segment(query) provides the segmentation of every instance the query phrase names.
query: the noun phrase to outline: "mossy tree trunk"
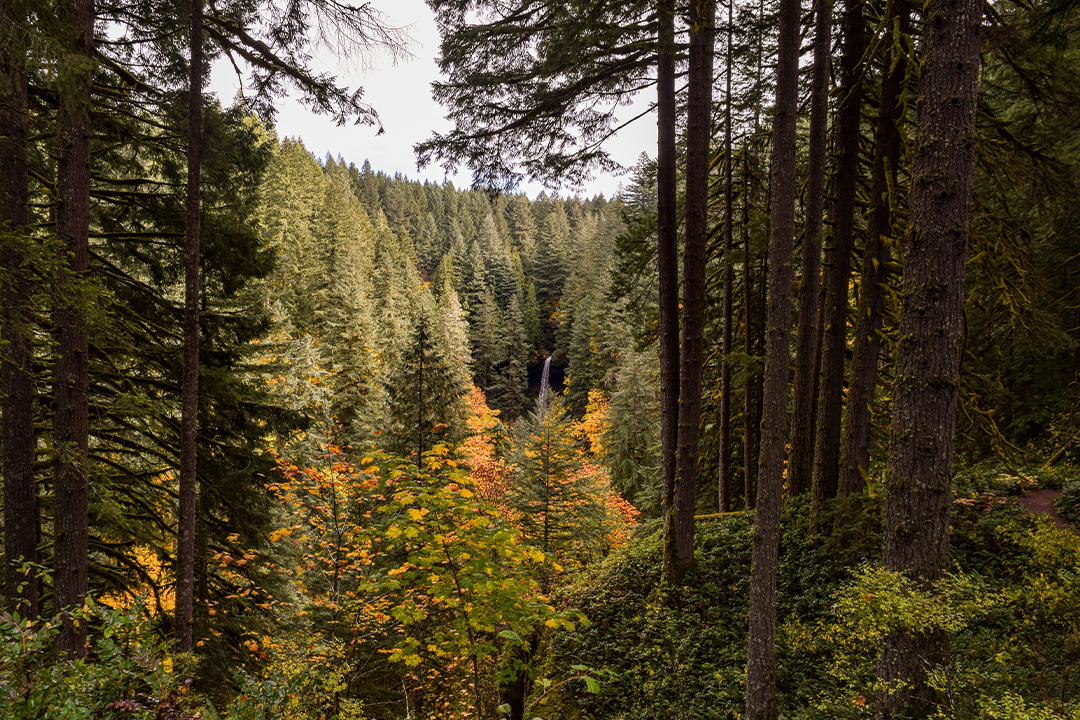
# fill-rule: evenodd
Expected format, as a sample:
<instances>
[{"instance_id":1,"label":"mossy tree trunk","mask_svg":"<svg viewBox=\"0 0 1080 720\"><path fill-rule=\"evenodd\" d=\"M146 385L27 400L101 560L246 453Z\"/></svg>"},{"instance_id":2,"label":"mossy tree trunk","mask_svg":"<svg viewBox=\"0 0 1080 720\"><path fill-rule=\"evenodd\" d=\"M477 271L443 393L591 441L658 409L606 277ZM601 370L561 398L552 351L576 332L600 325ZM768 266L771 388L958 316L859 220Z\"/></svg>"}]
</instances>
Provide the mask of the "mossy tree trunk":
<instances>
[{"instance_id":1,"label":"mossy tree trunk","mask_svg":"<svg viewBox=\"0 0 1080 720\"><path fill-rule=\"evenodd\" d=\"M984 4L977 0L929 0L924 15L925 29L909 210L909 233L906 239L902 303L893 398L891 438L886 482L884 564L888 569L904 571L925 586L941 577L947 565L951 499L951 478L958 392L964 289L973 180L974 145L981 23ZM881 697L882 717L928 717L934 709L933 693L926 683L927 668L940 662L945 652L942 633L920 634L897 632L888 637L878 667L879 679L909 688Z\"/></svg>"}]
</instances>

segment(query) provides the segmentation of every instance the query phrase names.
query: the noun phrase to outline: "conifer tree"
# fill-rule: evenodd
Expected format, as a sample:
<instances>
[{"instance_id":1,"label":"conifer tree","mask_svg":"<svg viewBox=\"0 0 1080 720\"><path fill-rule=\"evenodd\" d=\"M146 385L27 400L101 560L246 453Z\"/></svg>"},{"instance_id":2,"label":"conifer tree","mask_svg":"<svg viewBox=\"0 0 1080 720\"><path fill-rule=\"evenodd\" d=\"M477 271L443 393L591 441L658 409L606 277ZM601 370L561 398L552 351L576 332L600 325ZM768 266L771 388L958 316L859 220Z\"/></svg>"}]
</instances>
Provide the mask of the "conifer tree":
<instances>
[{"instance_id":1,"label":"conifer tree","mask_svg":"<svg viewBox=\"0 0 1080 720\"><path fill-rule=\"evenodd\" d=\"M59 7L65 57L65 76L59 99L59 145L57 233L63 245L61 286L67 296L55 314L58 349L55 383L55 441L58 453L55 471L55 600L57 607L65 610L80 607L88 587L89 543L88 516L89 491L88 442L88 353L85 313L75 288L89 270L89 242L91 163L91 89L94 60L94 0L65 0ZM75 625L67 614L58 641L58 649L68 657L79 658L85 654L86 624Z\"/></svg>"},{"instance_id":2,"label":"conifer tree","mask_svg":"<svg viewBox=\"0 0 1080 720\"><path fill-rule=\"evenodd\" d=\"M438 300L439 321L438 326L441 347L456 381L464 393L472 385L472 357L470 348L469 325L456 293L448 278L444 275L443 290Z\"/></svg>"},{"instance_id":3,"label":"conifer tree","mask_svg":"<svg viewBox=\"0 0 1080 720\"><path fill-rule=\"evenodd\" d=\"M821 236L825 197L825 171L827 150L828 100L832 42L832 0L815 0L815 28L808 165L807 194L802 253L802 274L798 289L798 328L788 487L792 497L810 489L813 471L815 394L818 382L820 320L819 305L821 266Z\"/></svg>"},{"instance_id":4,"label":"conifer tree","mask_svg":"<svg viewBox=\"0 0 1080 720\"><path fill-rule=\"evenodd\" d=\"M525 297L522 308L523 324L530 348L536 348L541 339L542 313L534 282L529 281L525 289Z\"/></svg>"},{"instance_id":5,"label":"conifer tree","mask_svg":"<svg viewBox=\"0 0 1080 720\"><path fill-rule=\"evenodd\" d=\"M905 240L903 292L894 388L885 505L884 566L908 574L924 589L946 572L948 555L952 473L963 325L964 288L973 187L980 38L985 5L976 1L931 0L926 7L927 29L923 46L909 206L910 230ZM929 717L936 708L935 693L927 679L933 668L945 660L944 632L918 633L898 631L887 636L878 666L878 679L891 685L880 700L883 718Z\"/></svg>"},{"instance_id":6,"label":"conifer tree","mask_svg":"<svg viewBox=\"0 0 1080 720\"><path fill-rule=\"evenodd\" d=\"M867 225L867 236L859 294L850 382L843 429L840 484L842 494L848 496L862 492L868 467L871 432L871 413L882 342L880 333L885 313L885 285L888 276L886 266L890 256L887 238L890 234L898 186L902 140L899 124L903 115L902 90L908 67L907 57L896 42L884 58L870 194L871 205ZM910 19L908 10L895 7L890 13L895 19L895 35L909 33Z\"/></svg>"},{"instance_id":7,"label":"conifer tree","mask_svg":"<svg viewBox=\"0 0 1080 720\"><path fill-rule=\"evenodd\" d=\"M486 260L491 286L494 292L496 301L500 308L507 309L512 298L516 297L520 291L517 275L514 270L509 248L506 241L497 228L493 214L489 211L485 215L478 234L478 242Z\"/></svg>"},{"instance_id":8,"label":"conifer tree","mask_svg":"<svg viewBox=\"0 0 1080 720\"><path fill-rule=\"evenodd\" d=\"M423 215L423 223L416 237L416 245L417 259L421 267L428 276L433 275L441 259L448 249L446 244L444 235L439 230L433 213L429 211Z\"/></svg>"},{"instance_id":9,"label":"conifer tree","mask_svg":"<svg viewBox=\"0 0 1080 720\"><path fill-rule=\"evenodd\" d=\"M605 463L610 469L612 483L626 500L632 503L647 517L659 516L660 444L659 407L659 376L655 352L650 351L639 353L632 350L624 354L617 372L615 389L611 396L608 427L604 435Z\"/></svg>"},{"instance_id":10,"label":"conifer tree","mask_svg":"<svg viewBox=\"0 0 1080 720\"><path fill-rule=\"evenodd\" d=\"M677 573L687 571L693 563L694 527L704 356L705 297L706 281L706 248L709 229L708 218L709 170L712 156L710 146L711 135L715 1L697 0L691 4L690 29L687 151L686 229L683 258L683 296L681 326L678 452L673 500L675 557L672 569Z\"/></svg>"},{"instance_id":11,"label":"conifer tree","mask_svg":"<svg viewBox=\"0 0 1080 720\"><path fill-rule=\"evenodd\" d=\"M773 123L773 148L771 164L769 268L768 277L768 306L759 470L752 556L746 690L746 720L775 720L775 683L776 581L785 453L792 310L792 263L796 192L795 183L795 154L800 6L796 0L781 0L776 96Z\"/></svg>"},{"instance_id":12,"label":"conifer tree","mask_svg":"<svg viewBox=\"0 0 1080 720\"><path fill-rule=\"evenodd\" d=\"M854 222L860 172L859 151L861 119L863 59L866 33L862 1L847 0L844 15L844 53L842 64L841 100L837 120L836 198L833 204L833 231L823 261L827 269L822 313L821 384L817 416L812 490L815 501L836 496L838 491L841 428L851 261L854 248Z\"/></svg>"},{"instance_id":13,"label":"conifer tree","mask_svg":"<svg viewBox=\"0 0 1080 720\"><path fill-rule=\"evenodd\" d=\"M606 512L597 482L590 469L585 467L581 453L577 446L565 406L557 396L550 395L537 401L536 409L518 421L514 429L511 459L514 466L514 481L508 493L508 501L517 514L526 541L558 561L584 563L597 558L604 546L603 529ZM540 580L546 592L551 589L554 578L549 573Z\"/></svg>"},{"instance_id":14,"label":"conifer tree","mask_svg":"<svg viewBox=\"0 0 1080 720\"><path fill-rule=\"evenodd\" d=\"M0 168L0 236L0 310L0 394L2 398L2 426L4 515L5 591L8 612L35 620L39 609L39 584L36 573L21 573L21 562L37 563L40 533L38 493L34 473L35 448L33 352L31 256L27 227L30 222L29 196L27 39L26 10L21 3L8 2L0 9L0 96Z\"/></svg>"},{"instance_id":15,"label":"conifer tree","mask_svg":"<svg viewBox=\"0 0 1080 720\"><path fill-rule=\"evenodd\" d=\"M203 53L203 0L193 0L189 19L190 51L189 64L187 165L185 235L184 349L178 492L175 613L177 645L182 652L191 652L193 641L195 525L197 486L197 453L200 347L199 329L201 296L200 275L201 174L203 133L202 113L204 72Z\"/></svg>"},{"instance_id":16,"label":"conifer tree","mask_svg":"<svg viewBox=\"0 0 1080 720\"><path fill-rule=\"evenodd\" d=\"M528 403L526 395L528 380L527 369L530 345L526 334L524 318L517 295L511 298L505 321L506 362L501 369L496 386L495 397L505 422L509 423L515 420L526 411Z\"/></svg>"},{"instance_id":17,"label":"conifer tree","mask_svg":"<svg viewBox=\"0 0 1080 720\"><path fill-rule=\"evenodd\" d=\"M519 194L514 196L508 206L508 222L512 246L519 254L527 274L531 276L537 236L537 227L527 197Z\"/></svg>"},{"instance_id":18,"label":"conifer tree","mask_svg":"<svg viewBox=\"0 0 1080 720\"><path fill-rule=\"evenodd\" d=\"M422 464L423 454L437 443L453 443L460 437L464 423L464 393L439 343L438 331L429 314L430 308L418 312L411 324L412 329L399 353L397 366L385 379L388 402L387 424L382 433L382 443L387 449L403 458L413 458L418 467Z\"/></svg>"},{"instance_id":19,"label":"conifer tree","mask_svg":"<svg viewBox=\"0 0 1080 720\"><path fill-rule=\"evenodd\" d=\"M318 320L318 293L326 279L325 254L313 232L317 213L324 196L325 175L301 142L286 138L281 143L264 183L266 233L277 249L278 259L270 291L282 305L296 333L313 333Z\"/></svg>"},{"instance_id":20,"label":"conifer tree","mask_svg":"<svg viewBox=\"0 0 1080 720\"><path fill-rule=\"evenodd\" d=\"M464 305L471 314L478 313L483 300L484 295L488 290L487 273L485 261L478 240L474 239L470 245L467 256L464 260L463 280L464 284L462 288L461 295Z\"/></svg>"},{"instance_id":21,"label":"conifer tree","mask_svg":"<svg viewBox=\"0 0 1080 720\"><path fill-rule=\"evenodd\" d=\"M484 290L478 306L474 309L470 320L472 356L474 363L474 377L477 385L484 391L489 391L495 386L497 375L497 368L503 361L506 351L504 332L499 310L490 291Z\"/></svg>"}]
</instances>

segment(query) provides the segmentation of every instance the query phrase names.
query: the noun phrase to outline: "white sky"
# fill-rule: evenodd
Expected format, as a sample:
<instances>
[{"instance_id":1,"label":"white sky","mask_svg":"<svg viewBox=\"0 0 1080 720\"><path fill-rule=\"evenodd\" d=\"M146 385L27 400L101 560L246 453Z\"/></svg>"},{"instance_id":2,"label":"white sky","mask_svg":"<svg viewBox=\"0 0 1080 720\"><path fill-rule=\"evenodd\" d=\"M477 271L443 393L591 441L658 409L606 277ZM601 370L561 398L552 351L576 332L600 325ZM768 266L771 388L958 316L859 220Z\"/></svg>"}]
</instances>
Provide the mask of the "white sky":
<instances>
[{"instance_id":1,"label":"white sky","mask_svg":"<svg viewBox=\"0 0 1080 720\"><path fill-rule=\"evenodd\" d=\"M430 137L433 130L445 131L450 128L443 108L432 99L430 85L440 74L435 62L439 47L439 36L433 13L422 0L376 0L376 4L393 26L406 26L412 39L412 59L399 60L395 66L388 57L374 57L370 68L341 65L327 52L320 50L312 64L315 68L336 74L341 85L364 87L364 99L377 110L385 131L380 137L372 127L348 125L337 127L330 118L313 114L292 98L279 102L276 122L279 137L300 137L308 149L321 159L329 152L359 166L368 158L373 168L391 174L399 172L413 179L444 181L444 171L436 165L417 171L413 145ZM626 167L631 167L643 151L655 156L656 148L656 115L644 117L609 140L606 146L614 159ZM238 90L238 80L231 66L226 60L214 66L208 90L216 93L223 103L229 103ZM604 175L587 184L582 193L590 196L599 192L611 197L626 178ZM621 108L620 117L631 118L647 106L643 100L637 105ZM449 178L459 187L468 187L471 178L461 175ZM520 187L532 197L542 189L536 184ZM573 192L575 188L562 188L561 193Z\"/></svg>"}]
</instances>

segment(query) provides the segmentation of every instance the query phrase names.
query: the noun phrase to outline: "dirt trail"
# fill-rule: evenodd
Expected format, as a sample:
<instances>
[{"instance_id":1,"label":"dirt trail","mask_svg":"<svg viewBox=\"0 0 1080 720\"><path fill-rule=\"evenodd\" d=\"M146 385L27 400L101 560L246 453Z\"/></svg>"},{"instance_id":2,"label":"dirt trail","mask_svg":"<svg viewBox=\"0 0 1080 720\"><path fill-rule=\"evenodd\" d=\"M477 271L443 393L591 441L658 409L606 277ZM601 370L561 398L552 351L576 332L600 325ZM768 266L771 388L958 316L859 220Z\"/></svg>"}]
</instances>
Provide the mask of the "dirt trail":
<instances>
[{"instance_id":1,"label":"dirt trail","mask_svg":"<svg viewBox=\"0 0 1080 720\"><path fill-rule=\"evenodd\" d=\"M1019 504L1029 512L1035 514L1047 514L1057 526L1063 530L1070 531L1080 535L1080 531L1059 515L1053 504L1054 500L1062 494L1062 490L1048 489L1033 490L1025 496L1018 498Z\"/></svg>"}]
</instances>

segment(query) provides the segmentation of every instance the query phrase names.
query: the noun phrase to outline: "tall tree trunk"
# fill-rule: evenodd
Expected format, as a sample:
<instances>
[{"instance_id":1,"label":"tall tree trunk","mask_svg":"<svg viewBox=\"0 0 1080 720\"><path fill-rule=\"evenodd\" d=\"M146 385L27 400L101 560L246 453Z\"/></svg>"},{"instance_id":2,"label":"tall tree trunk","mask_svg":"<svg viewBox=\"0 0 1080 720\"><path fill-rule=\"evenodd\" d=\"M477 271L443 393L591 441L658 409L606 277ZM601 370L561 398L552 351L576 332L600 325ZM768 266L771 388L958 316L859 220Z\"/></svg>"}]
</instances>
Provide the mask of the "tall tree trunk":
<instances>
[{"instance_id":1,"label":"tall tree trunk","mask_svg":"<svg viewBox=\"0 0 1080 720\"><path fill-rule=\"evenodd\" d=\"M890 252L884 238L890 234L892 189L896 188L902 141L897 127L902 117L902 109L898 101L907 69L906 53L895 51L886 55L871 184L870 211L855 333L854 349L842 441L841 478L841 493L846 496L861 493L865 485L864 476L868 468L871 430L871 405L873 401L881 343L880 332L885 311L883 286ZM898 32L907 35L910 18L909 9L893 4L891 18L896 20Z\"/></svg>"},{"instance_id":2,"label":"tall tree trunk","mask_svg":"<svg viewBox=\"0 0 1080 720\"><path fill-rule=\"evenodd\" d=\"M757 459L755 433L758 425L754 421L754 390L755 380L748 364L744 376L743 410L744 414L743 451L744 455L743 490L744 507L753 508L756 501L757 471ZM744 251L743 264L744 351L748 363L753 354L753 331L752 310L753 304L752 271L752 253L749 234L749 166L748 155L744 150L742 221L741 233Z\"/></svg>"},{"instance_id":3,"label":"tall tree trunk","mask_svg":"<svg viewBox=\"0 0 1080 720\"><path fill-rule=\"evenodd\" d=\"M821 262L821 235L823 222L827 147L828 99L830 80L832 33L832 0L817 0L815 32L806 204L802 259L802 280L799 286L798 317L798 331L796 343L796 362L788 480L789 494L793 497L810 489L813 467L815 390L818 379L819 302Z\"/></svg>"},{"instance_id":4,"label":"tall tree trunk","mask_svg":"<svg viewBox=\"0 0 1080 720\"><path fill-rule=\"evenodd\" d=\"M181 652L190 652L193 644L192 620L194 603L194 576L197 485L197 420L198 416L200 255L202 116L203 38L202 16L203 12L202 0L193 0L191 8L187 201L185 247L185 281L184 357L179 491L176 596L176 638Z\"/></svg>"},{"instance_id":5,"label":"tall tree trunk","mask_svg":"<svg viewBox=\"0 0 1080 720\"><path fill-rule=\"evenodd\" d=\"M906 572L925 586L941 577L947 565L952 465L958 391L965 273L971 204L982 3L978 0L929 0L924 15L925 28L909 209L909 227L904 258L903 295L895 376L885 509L884 563L887 568ZM915 688L882 698L883 717L928 716L932 710L925 669L941 660L944 640L939 633L924 635L897 633L888 637L878 667L879 678Z\"/></svg>"},{"instance_id":6,"label":"tall tree trunk","mask_svg":"<svg viewBox=\"0 0 1080 720\"><path fill-rule=\"evenodd\" d=\"M0 142L0 225L0 262L10 278L0 291L0 390L2 395L4 506L5 594L10 612L18 611L23 618L36 618L39 610L39 584L35 573L24 574L20 568L21 562L37 563L40 531L38 501L34 472L35 455L33 357L30 296L33 289L26 246L26 227L29 223L28 88L24 52L15 45L16 23L23 19L8 14L13 10L5 6L0 21L5 23L6 44L0 51Z\"/></svg>"},{"instance_id":7,"label":"tall tree trunk","mask_svg":"<svg viewBox=\"0 0 1080 720\"><path fill-rule=\"evenodd\" d=\"M694 527L702 387L703 383L706 259L709 182L715 5L714 0L695 0L691 5L689 63L686 196L686 235L683 259L683 292L677 475L674 502L674 522L676 553L675 572L687 571L693 563Z\"/></svg>"},{"instance_id":8,"label":"tall tree trunk","mask_svg":"<svg viewBox=\"0 0 1080 720\"><path fill-rule=\"evenodd\" d=\"M731 467L732 455L730 420L732 394L730 356L732 351L733 289L733 191L732 122L731 106L732 100L732 80L733 0L728 0L727 9L726 44L724 164L724 207L723 244L721 382L720 413L720 444L718 485L719 489L718 508L721 513L736 510L736 501L740 493L736 482L737 478Z\"/></svg>"},{"instance_id":9,"label":"tall tree trunk","mask_svg":"<svg viewBox=\"0 0 1080 720\"><path fill-rule=\"evenodd\" d=\"M792 304L793 256L796 188L796 156L795 145L798 86L800 3L796 0L780 0L779 19L779 49L771 167L768 302L757 507L753 537L746 691L746 720L773 720L776 716L774 673L775 663L775 601L788 403L788 389Z\"/></svg>"},{"instance_id":10,"label":"tall tree trunk","mask_svg":"<svg viewBox=\"0 0 1080 720\"><path fill-rule=\"evenodd\" d=\"M824 328L821 363L821 381L814 456L813 493L815 501L836 496L838 490L844 373L846 354L847 320L851 259L854 243L854 224L859 168L859 149L862 93L861 62L865 46L865 26L861 0L847 0L844 17L845 49L842 64L841 98L837 122L836 196L833 211L834 220L831 246L826 250L827 286L823 318Z\"/></svg>"},{"instance_id":11,"label":"tall tree trunk","mask_svg":"<svg viewBox=\"0 0 1080 720\"><path fill-rule=\"evenodd\" d=\"M659 23L658 98L658 161L657 165L658 215L658 288L661 382L662 507L664 515L664 575L668 576L675 563L674 498L678 434L679 380L679 298L676 187L676 142L674 1L658 0Z\"/></svg>"},{"instance_id":12,"label":"tall tree trunk","mask_svg":"<svg viewBox=\"0 0 1080 720\"><path fill-rule=\"evenodd\" d=\"M81 606L88 587L89 542L88 531L88 355L85 314L76 286L89 269L89 218L91 122L91 67L93 55L94 0L69 0L60 6L60 16L69 37L68 51L75 59L64 71L70 75L61 88L59 115L60 154L58 175L59 203L57 214L57 233L64 245L60 286L66 295L55 315L58 355L55 367L56 399L54 429L57 451L55 474L55 593L57 608L67 610ZM68 657L85 656L86 627L65 615L57 648Z\"/></svg>"}]
</instances>

